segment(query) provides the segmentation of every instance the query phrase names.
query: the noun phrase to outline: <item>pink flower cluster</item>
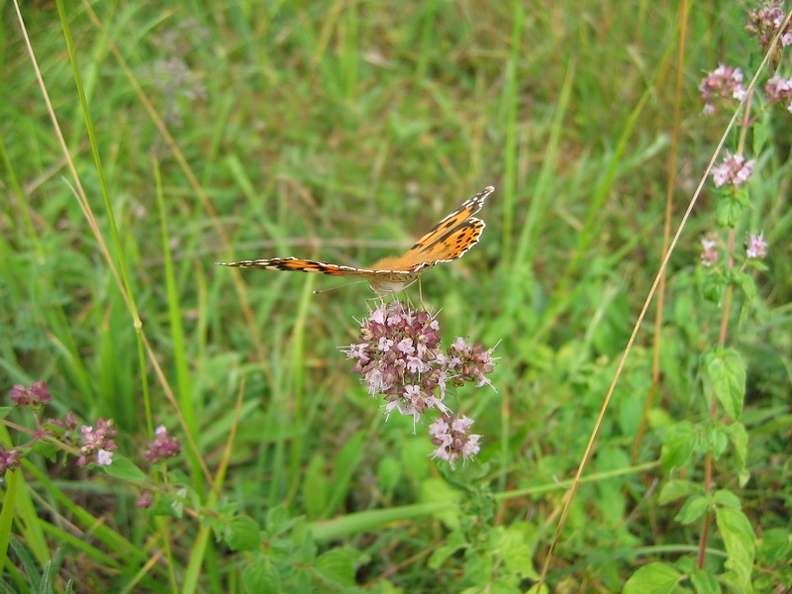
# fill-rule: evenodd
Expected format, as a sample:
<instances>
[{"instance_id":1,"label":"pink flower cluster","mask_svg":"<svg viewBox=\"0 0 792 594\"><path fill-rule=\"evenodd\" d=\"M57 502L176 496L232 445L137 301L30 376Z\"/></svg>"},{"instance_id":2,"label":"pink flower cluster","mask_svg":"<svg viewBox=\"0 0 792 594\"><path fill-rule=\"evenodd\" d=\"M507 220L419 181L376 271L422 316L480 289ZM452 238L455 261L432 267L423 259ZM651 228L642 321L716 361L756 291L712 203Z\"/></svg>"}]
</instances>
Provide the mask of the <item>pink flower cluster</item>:
<instances>
[{"instance_id":1,"label":"pink flower cluster","mask_svg":"<svg viewBox=\"0 0 792 594\"><path fill-rule=\"evenodd\" d=\"M766 51L771 41L783 23L786 15L783 9L783 0L771 0L757 10L748 12L749 23L745 26L745 30L757 36L763 51ZM779 42L782 47L792 45L792 31L787 27L781 36Z\"/></svg>"},{"instance_id":2,"label":"pink flower cluster","mask_svg":"<svg viewBox=\"0 0 792 594\"><path fill-rule=\"evenodd\" d=\"M757 235L753 234L749 234L746 243L746 256L750 259L764 259L767 255L768 244L764 237L764 233L763 232Z\"/></svg>"},{"instance_id":3,"label":"pink flower cluster","mask_svg":"<svg viewBox=\"0 0 792 594\"><path fill-rule=\"evenodd\" d=\"M19 467L21 455L22 455L21 451L16 448L10 450L6 450L0 445L0 476L2 476L9 470L14 470Z\"/></svg>"},{"instance_id":4,"label":"pink flower cluster","mask_svg":"<svg viewBox=\"0 0 792 594\"><path fill-rule=\"evenodd\" d=\"M47 383L41 380L35 382L31 386L16 385L9 391L9 395L15 406L20 407L28 406L37 408L53 400L49 392L49 387Z\"/></svg>"},{"instance_id":5,"label":"pink flower cluster","mask_svg":"<svg viewBox=\"0 0 792 594\"><path fill-rule=\"evenodd\" d=\"M708 73L699 86L701 93L701 99L705 102L704 112L707 114L714 112L715 108L714 102L719 99L724 99L733 98L740 101L745 97L746 90L743 84L744 77L740 69L732 66L728 66L721 64L713 71Z\"/></svg>"},{"instance_id":6,"label":"pink flower cluster","mask_svg":"<svg viewBox=\"0 0 792 594\"><path fill-rule=\"evenodd\" d=\"M432 443L438 447L432 455L447 461L453 466L458 460L470 458L478 454L480 448L479 443L480 435L470 433L470 427L474 421L466 416L456 417L445 415L433 423L428 430L433 437Z\"/></svg>"},{"instance_id":7,"label":"pink flower cluster","mask_svg":"<svg viewBox=\"0 0 792 594\"><path fill-rule=\"evenodd\" d=\"M413 417L414 425L429 409L437 409L449 420L451 411L443 402L448 386L459 387L468 382L476 382L477 386L492 385L486 375L493 370L493 349L485 350L480 343L470 344L458 337L446 352L440 348L439 322L426 311L414 311L400 302L393 301L389 306L382 305L360 324L359 342L343 349L349 359L355 359L354 372L359 373L371 396L383 395L387 403L385 408L388 415L394 410ZM436 438L449 445L458 442L448 438L448 431L437 429ZM446 459L454 458L451 454L447 457L436 454Z\"/></svg>"},{"instance_id":8,"label":"pink flower cluster","mask_svg":"<svg viewBox=\"0 0 792 594\"><path fill-rule=\"evenodd\" d=\"M16 408L31 408L36 418L37 430L32 433L33 439L26 444L17 447L9 451L0 451L0 476L7 470L16 468L19 464L19 460L33 450L34 443L45 438L55 438L68 445L79 449L80 455L76 463L80 468L92 463L106 466L112 463L112 451L118 448L113 439L117 434L113 420L98 419L95 428L81 423L74 413L68 411L62 419L48 419L42 424L38 417L40 409L53 400L47 382L37 381L29 386L15 385L8 393Z\"/></svg>"},{"instance_id":9,"label":"pink flower cluster","mask_svg":"<svg viewBox=\"0 0 792 594\"><path fill-rule=\"evenodd\" d=\"M719 259L719 253L717 249L719 244L719 242L716 237L702 237L700 239L703 249L700 259L702 267L708 268Z\"/></svg>"},{"instance_id":10,"label":"pink flower cluster","mask_svg":"<svg viewBox=\"0 0 792 594\"><path fill-rule=\"evenodd\" d=\"M733 154L727 151L723 160L717 165L712 168L713 181L716 187L720 187L726 185L739 186L749 179L753 171L755 160L746 160L742 154Z\"/></svg>"},{"instance_id":11,"label":"pink flower cluster","mask_svg":"<svg viewBox=\"0 0 792 594\"><path fill-rule=\"evenodd\" d=\"M181 443L179 439L170 435L168 431L164 426L160 425L155 431L156 438L148 443L148 449L143 453L143 457L155 463L174 457L179 454L181 447Z\"/></svg>"},{"instance_id":12,"label":"pink flower cluster","mask_svg":"<svg viewBox=\"0 0 792 594\"><path fill-rule=\"evenodd\" d=\"M700 257L701 266L708 268L718 261L720 256L719 250L720 242L715 234L701 237L700 239L703 250ZM764 232L757 234L748 234L745 242L746 256L749 259L763 259L767 257L769 244L764 237Z\"/></svg>"},{"instance_id":13,"label":"pink flower cluster","mask_svg":"<svg viewBox=\"0 0 792 594\"><path fill-rule=\"evenodd\" d=\"M78 466L82 467L92 462L102 466L109 466L112 462L112 451L118 448L113 439L118 434L112 419L106 420L101 418L97 419L96 428L82 424L81 431L81 444L80 451L81 455L77 462Z\"/></svg>"},{"instance_id":14,"label":"pink flower cluster","mask_svg":"<svg viewBox=\"0 0 792 594\"><path fill-rule=\"evenodd\" d=\"M765 83L765 92L768 99L772 102L782 103L786 104L786 110L792 113L792 79L785 79L778 76L774 76Z\"/></svg>"}]
</instances>

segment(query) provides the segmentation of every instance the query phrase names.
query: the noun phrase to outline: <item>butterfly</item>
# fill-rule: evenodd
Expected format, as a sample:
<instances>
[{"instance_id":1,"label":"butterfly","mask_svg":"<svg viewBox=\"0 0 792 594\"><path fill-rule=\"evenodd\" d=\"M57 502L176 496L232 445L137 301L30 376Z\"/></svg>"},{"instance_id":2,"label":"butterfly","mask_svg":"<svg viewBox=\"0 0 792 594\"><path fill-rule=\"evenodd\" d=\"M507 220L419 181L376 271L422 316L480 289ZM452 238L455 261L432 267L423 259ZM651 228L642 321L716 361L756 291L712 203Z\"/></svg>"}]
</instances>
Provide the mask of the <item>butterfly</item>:
<instances>
[{"instance_id":1,"label":"butterfly","mask_svg":"<svg viewBox=\"0 0 792 594\"><path fill-rule=\"evenodd\" d=\"M477 244L485 227L485 222L473 216L480 211L489 195L494 192L494 186L489 186L463 203L458 209L444 218L422 237L402 256L383 258L369 268L360 268L293 257L247 260L217 264L227 266L245 268L257 268L271 270L309 272L367 280L370 289L382 297L400 292L416 280L419 276L439 263L458 259Z\"/></svg>"}]
</instances>

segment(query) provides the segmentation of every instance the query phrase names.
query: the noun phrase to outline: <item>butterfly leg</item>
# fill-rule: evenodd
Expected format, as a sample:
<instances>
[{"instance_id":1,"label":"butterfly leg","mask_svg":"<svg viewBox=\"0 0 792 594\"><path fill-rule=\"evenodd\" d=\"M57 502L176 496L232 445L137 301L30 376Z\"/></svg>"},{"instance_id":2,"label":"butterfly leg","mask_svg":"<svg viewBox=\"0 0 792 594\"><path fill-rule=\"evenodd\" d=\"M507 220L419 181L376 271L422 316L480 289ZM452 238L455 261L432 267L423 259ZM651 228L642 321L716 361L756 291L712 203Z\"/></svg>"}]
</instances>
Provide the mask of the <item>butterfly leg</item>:
<instances>
[{"instance_id":1,"label":"butterfly leg","mask_svg":"<svg viewBox=\"0 0 792 594\"><path fill-rule=\"evenodd\" d=\"M371 314L374 310L372 307L372 302L378 302L383 309L384 310L386 306L384 297L380 295L376 295L378 296L367 298L365 301L367 308Z\"/></svg>"},{"instance_id":2,"label":"butterfly leg","mask_svg":"<svg viewBox=\"0 0 792 594\"><path fill-rule=\"evenodd\" d=\"M428 309L426 305L423 300L421 279L419 278L417 279L419 291L419 301L422 308L426 311L428 311Z\"/></svg>"}]
</instances>

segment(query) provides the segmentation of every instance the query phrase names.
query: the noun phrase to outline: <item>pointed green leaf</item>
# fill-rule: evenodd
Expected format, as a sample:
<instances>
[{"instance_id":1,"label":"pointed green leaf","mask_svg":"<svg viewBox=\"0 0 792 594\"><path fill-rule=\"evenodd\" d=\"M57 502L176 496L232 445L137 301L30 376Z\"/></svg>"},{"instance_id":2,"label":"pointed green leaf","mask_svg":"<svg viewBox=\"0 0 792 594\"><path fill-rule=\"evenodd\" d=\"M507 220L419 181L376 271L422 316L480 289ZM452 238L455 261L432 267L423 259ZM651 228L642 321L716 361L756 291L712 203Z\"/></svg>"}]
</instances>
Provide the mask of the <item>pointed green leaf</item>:
<instances>
[{"instance_id":1,"label":"pointed green leaf","mask_svg":"<svg viewBox=\"0 0 792 594\"><path fill-rule=\"evenodd\" d=\"M430 568L435 569L439 568L443 562L458 550L465 547L470 546L461 530L452 530L448 535L446 539L446 543L442 546L434 550L429 559L428 564Z\"/></svg>"},{"instance_id":2,"label":"pointed green leaf","mask_svg":"<svg viewBox=\"0 0 792 594\"><path fill-rule=\"evenodd\" d=\"M663 468L667 473L674 468L678 468L684 466L688 461L698 442L699 437L694 426L690 422L683 421L669 428L664 438L661 454L661 459Z\"/></svg>"},{"instance_id":3,"label":"pointed green leaf","mask_svg":"<svg viewBox=\"0 0 792 594\"><path fill-rule=\"evenodd\" d=\"M684 524L689 524L703 516L707 512L708 506L710 502L708 498L700 495L694 495L687 500L675 517L676 520Z\"/></svg>"},{"instance_id":4,"label":"pointed green leaf","mask_svg":"<svg viewBox=\"0 0 792 594\"><path fill-rule=\"evenodd\" d=\"M661 489L659 496L659 504L665 504L690 495L700 490L699 486L691 481L676 479L672 479L667 482Z\"/></svg>"},{"instance_id":5,"label":"pointed green leaf","mask_svg":"<svg viewBox=\"0 0 792 594\"><path fill-rule=\"evenodd\" d=\"M676 586L681 579L683 575L670 566L662 563L651 563L640 568L627 580L622 591L625 594L669 594L675 590Z\"/></svg>"},{"instance_id":6,"label":"pointed green leaf","mask_svg":"<svg viewBox=\"0 0 792 594\"><path fill-rule=\"evenodd\" d=\"M712 498L714 502L721 506L736 509L741 509L741 503L739 497L731 491L724 489L722 489L715 492Z\"/></svg>"},{"instance_id":7,"label":"pointed green leaf","mask_svg":"<svg viewBox=\"0 0 792 594\"><path fill-rule=\"evenodd\" d=\"M752 592L751 575L755 552L755 545L756 539L750 523L744 513L740 510L727 507L721 507L716 509L716 521L729 557L725 564L726 568L732 571L735 580L742 592Z\"/></svg>"},{"instance_id":8,"label":"pointed green leaf","mask_svg":"<svg viewBox=\"0 0 792 594\"><path fill-rule=\"evenodd\" d=\"M251 518L245 515L241 515L232 518L227 525L224 531L225 540L231 549L235 551L246 551L258 549L261 545L261 531L259 525Z\"/></svg>"},{"instance_id":9,"label":"pointed green leaf","mask_svg":"<svg viewBox=\"0 0 792 594\"><path fill-rule=\"evenodd\" d=\"M273 566L269 559L263 558L255 561L246 567L242 576L242 581L246 594L277 594L283 591L281 580L277 571Z\"/></svg>"},{"instance_id":10,"label":"pointed green leaf","mask_svg":"<svg viewBox=\"0 0 792 594\"><path fill-rule=\"evenodd\" d=\"M146 480L146 474L127 458L114 451L112 462L109 466L99 466L107 475L131 482L141 482Z\"/></svg>"},{"instance_id":11,"label":"pointed green leaf","mask_svg":"<svg viewBox=\"0 0 792 594\"><path fill-rule=\"evenodd\" d=\"M757 562L761 565L774 565L785 562L792 557L792 535L787 528L772 528L762 532L761 542L759 544L757 555Z\"/></svg>"},{"instance_id":12,"label":"pointed green leaf","mask_svg":"<svg viewBox=\"0 0 792 594\"><path fill-rule=\"evenodd\" d=\"M734 199L729 195L725 195L718 199L716 206L716 220L718 227L727 227L734 228L741 219L744 209L740 202Z\"/></svg>"},{"instance_id":13,"label":"pointed green leaf","mask_svg":"<svg viewBox=\"0 0 792 594\"><path fill-rule=\"evenodd\" d=\"M691 573L690 578L695 590L696 594L720 594L722 590L715 575L704 570L694 569Z\"/></svg>"},{"instance_id":14,"label":"pointed green leaf","mask_svg":"<svg viewBox=\"0 0 792 594\"><path fill-rule=\"evenodd\" d=\"M733 447L735 454L739 462L738 470L741 471L740 480L740 486L744 486L749 475L746 467L748 440L748 434L744 425L738 421L725 426L724 430Z\"/></svg>"},{"instance_id":15,"label":"pointed green leaf","mask_svg":"<svg viewBox=\"0 0 792 594\"><path fill-rule=\"evenodd\" d=\"M705 369L716 397L728 415L734 420L738 420L742 411L746 379L745 365L739 353L732 349L723 349L706 357Z\"/></svg>"},{"instance_id":16,"label":"pointed green leaf","mask_svg":"<svg viewBox=\"0 0 792 594\"><path fill-rule=\"evenodd\" d=\"M355 570L354 561L360 553L351 549L339 548L335 548L320 556L316 561L315 566L316 571L329 583L342 587L351 587L355 586Z\"/></svg>"}]
</instances>

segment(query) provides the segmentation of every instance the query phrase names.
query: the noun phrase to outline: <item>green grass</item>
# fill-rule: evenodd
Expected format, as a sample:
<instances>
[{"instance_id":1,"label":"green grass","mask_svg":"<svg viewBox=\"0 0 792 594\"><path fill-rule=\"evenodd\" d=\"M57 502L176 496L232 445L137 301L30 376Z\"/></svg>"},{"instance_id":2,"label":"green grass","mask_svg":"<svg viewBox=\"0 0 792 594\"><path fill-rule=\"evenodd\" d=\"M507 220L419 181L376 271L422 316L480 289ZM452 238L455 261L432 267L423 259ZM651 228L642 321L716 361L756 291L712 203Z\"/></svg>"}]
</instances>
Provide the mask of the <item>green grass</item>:
<instances>
[{"instance_id":1,"label":"green grass","mask_svg":"<svg viewBox=\"0 0 792 594\"><path fill-rule=\"evenodd\" d=\"M54 398L40 419L76 414L88 425L112 417L119 431L113 466L79 470L65 445L27 452L20 469L5 473L0 533L5 591L90 591L127 592L524 592L541 580L554 591L611 591L657 583L752 585L758 592L792 584L788 563L790 347L791 338L789 113L778 106L761 111L751 127L730 129L725 147L758 160L733 237L738 256L745 233L765 231L771 255L710 302L714 279L699 265L701 235L719 229L715 216L724 199L708 181L668 263L662 319L651 305L612 396L606 399L634 325L662 261L667 186L674 171L673 233L725 130L731 111L702 116L697 83L720 62L738 65L750 79L764 57L744 31L745 10L734 3L695 4L687 15L656 3L308 3L119 3L25 4L22 13L36 60L26 51L14 4L5 3L0 114L0 390L45 379ZM459 261L439 265L422 278L423 301L438 314L445 346L459 336L497 348L492 390L466 385L446 403L473 418L483 446L477 460L452 468L431 456L427 425L395 414L385 424L381 402L370 398L339 347L355 342L372 295L363 283L312 294L342 284L331 277L224 268L215 262L292 255L362 266L403 249L463 201L490 184L498 188L479 215L488 223L480 243ZM153 468L141 455L161 423L183 442L181 456ZM29 443L36 425L31 411L5 410L4 449ZM64 140L62 147L35 75L39 68ZM676 83L681 22L687 30L679 92ZM596 430L595 448L576 487L572 483ZM143 489L157 495L150 510L134 506ZM778 74L790 76L788 49ZM417 284L406 291L417 304Z\"/></svg>"}]
</instances>

